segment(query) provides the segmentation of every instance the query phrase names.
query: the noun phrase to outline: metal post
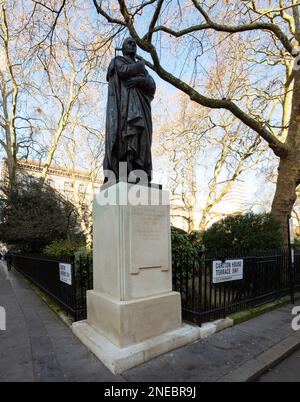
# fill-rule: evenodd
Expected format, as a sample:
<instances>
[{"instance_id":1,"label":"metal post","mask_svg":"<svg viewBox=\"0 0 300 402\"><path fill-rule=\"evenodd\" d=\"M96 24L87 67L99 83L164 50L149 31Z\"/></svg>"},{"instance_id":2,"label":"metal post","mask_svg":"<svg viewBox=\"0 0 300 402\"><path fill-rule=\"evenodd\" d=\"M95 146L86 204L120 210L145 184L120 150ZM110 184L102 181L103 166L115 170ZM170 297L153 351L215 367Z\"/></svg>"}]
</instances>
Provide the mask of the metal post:
<instances>
[{"instance_id":1,"label":"metal post","mask_svg":"<svg viewBox=\"0 0 300 402\"><path fill-rule=\"evenodd\" d=\"M75 321L78 321L79 318L78 313L77 294L77 285L76 270L76 266L75 255L73 255L71 259L71 263L72 281L72 301L74 312L74 317Z\"/></svg>"},{"instance_id":2,"label":"metal post","mask_svg":"<svg viewBox=\"0 0 300 402\"><path fill-rule=\"evenodd\" d=\"M294 242L293 223L292 218L289 214L288 217L288 237L289 257L290 272L291 284L291 303L295 305L295 292L294 288L295 282L295 259L294 246Z\"/></svg>"}]
</instances>

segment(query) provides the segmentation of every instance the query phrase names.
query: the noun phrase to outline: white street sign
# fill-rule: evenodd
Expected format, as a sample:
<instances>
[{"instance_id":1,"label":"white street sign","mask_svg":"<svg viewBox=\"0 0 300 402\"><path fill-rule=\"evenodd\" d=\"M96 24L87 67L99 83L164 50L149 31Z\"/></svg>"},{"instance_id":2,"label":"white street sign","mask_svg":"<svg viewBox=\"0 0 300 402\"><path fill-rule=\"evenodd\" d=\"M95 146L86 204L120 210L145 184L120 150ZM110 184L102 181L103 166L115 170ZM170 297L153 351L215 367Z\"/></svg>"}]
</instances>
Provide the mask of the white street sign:
<instances>
[{"instance_id":1,"label":"white street sign","mask_svg":"<svg viewBox=\"0 0 300 402\"><path fill-rule=\"evenodd\" d=\"M72 285L72 266L71 264L63 263L59 263L60 279L60 281L70 285Z\"/></svg>"},{"instance_id":2,"label":"white street sign","mask_svg":"<svg viewBox=\"0 0 300 402\"><path fill-rule=\"evenodd\" d=\"M294 264L295 263L295 259L294 248L292 248L291 251L291 263Z\"/></svg>"},{"instance_id":3,"label":"white street sign","mask_svg":"<svg viewBox=\"0 0 300 402\"><path fill-rule=\"evenodd\" d=\"M231 281L239 280L243 279L243 259L239 259L241 260L226 260L225 262L219 261L213 261L213 283L219 283Z\"/></svg>"},{"instance_id":4,"label":"white street sign","mask_svg":"<svg viewBox=\"0 0 300 402\"><path fill-rule=\"evenodd\" d=\"M291 217L289 220L289 228L290 240L290 244L294 244L294 235L293 224L293 220Z\"/></svg>"}]
</instances>

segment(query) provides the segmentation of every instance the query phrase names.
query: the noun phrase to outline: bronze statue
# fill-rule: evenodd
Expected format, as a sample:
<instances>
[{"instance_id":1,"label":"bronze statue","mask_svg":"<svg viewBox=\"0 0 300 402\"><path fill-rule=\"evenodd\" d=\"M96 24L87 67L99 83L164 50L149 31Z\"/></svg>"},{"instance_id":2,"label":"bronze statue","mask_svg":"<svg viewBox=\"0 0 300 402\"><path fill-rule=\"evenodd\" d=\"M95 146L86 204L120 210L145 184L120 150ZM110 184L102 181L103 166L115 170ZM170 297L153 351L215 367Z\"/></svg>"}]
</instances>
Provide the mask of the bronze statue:
<instances>
[{"instance_id":1,"label":"bronze statue","mask_svg":"<svg viewBox=\"0 0 300 402\"><path fill-rule=\"evenodd\" d=\"M108 98L107 103L106 126L105 155L104 160L103 169L113 171L118 182L119 178L119 162L127 162L128 166L128 175L134 170L142 170L147 174L149 183L151 181L152 163L151 153L152 133L151 102L154 96L156 88L154 80L147 71L143 62L136 60L136 52L137 48L135 40L129 37L124 40L122 48L123 56L116 56L110 63L107 74L108 88Z\"/></svg>"}]
</instances>

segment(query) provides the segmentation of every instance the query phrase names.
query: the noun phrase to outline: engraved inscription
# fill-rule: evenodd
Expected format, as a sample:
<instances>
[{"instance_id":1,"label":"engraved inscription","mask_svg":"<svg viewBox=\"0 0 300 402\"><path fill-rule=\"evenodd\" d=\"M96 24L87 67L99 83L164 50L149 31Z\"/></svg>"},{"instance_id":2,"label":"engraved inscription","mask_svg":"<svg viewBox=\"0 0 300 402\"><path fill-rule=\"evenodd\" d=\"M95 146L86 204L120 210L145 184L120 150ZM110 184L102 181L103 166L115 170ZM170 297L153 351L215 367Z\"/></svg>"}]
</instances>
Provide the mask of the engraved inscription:
<instances>
[{"instance_id":1,"label":"engraved inscription","mask_svg":"<svg viewBox=\"0 0 300 402\"><path fill-rule=\"evenodd\" d=\"M142 214L139 212L134 212L134 214L139 218L137 219L136 220L136 234L141 238L145 240L159 240L161 237L162 223L163 215L161 214L154 216L153 217L153 213Z\"/></svg>"},{"instance_id":2,"label":"engraved inscription","mask_svg":"<svg viewBox=\"0 0 300 402\"><path fill-rule=\"evenodd\" d=\"M168 222L166 211L161 209L161 207L149 206L143 207L133 207L131 211L131 217L130 221L131 232L130 236L131 242L130 246L131 262L131 273L138 274L140 269L153 268L157 268L164 271L169 269L168 258L169 247Z\"/></svg>"}]
</instances>

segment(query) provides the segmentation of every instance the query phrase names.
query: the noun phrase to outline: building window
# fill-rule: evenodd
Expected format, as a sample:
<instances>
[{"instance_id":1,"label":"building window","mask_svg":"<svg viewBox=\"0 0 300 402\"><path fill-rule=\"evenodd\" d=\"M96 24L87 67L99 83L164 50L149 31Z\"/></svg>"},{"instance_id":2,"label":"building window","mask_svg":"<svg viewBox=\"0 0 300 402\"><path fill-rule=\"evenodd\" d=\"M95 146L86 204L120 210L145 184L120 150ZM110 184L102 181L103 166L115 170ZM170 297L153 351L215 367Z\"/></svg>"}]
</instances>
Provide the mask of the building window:
<instances>
[{"instance_id":1,"label":"building window","mask_svg":"<svg viewBox=\"0 0 300 402\"><path fill-rule=\"evenodd\" d=\"M37 182L38 180L39 179L31 175L28 175L28 182L32 184Z\"/></svg>"},{"instance_id":2,"label":"building window","mask_svg":"<svg viewBox=\"0 0 300 402\"><path fill-rule=\"evenodd\" d=\"M46 180L48 185L53 188L55 188L55 185L53 180L52 179L48 179Z\"/></svg>"}]
</instances>

